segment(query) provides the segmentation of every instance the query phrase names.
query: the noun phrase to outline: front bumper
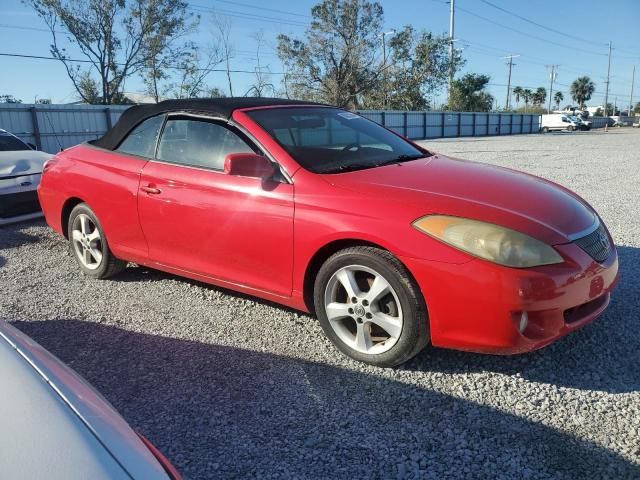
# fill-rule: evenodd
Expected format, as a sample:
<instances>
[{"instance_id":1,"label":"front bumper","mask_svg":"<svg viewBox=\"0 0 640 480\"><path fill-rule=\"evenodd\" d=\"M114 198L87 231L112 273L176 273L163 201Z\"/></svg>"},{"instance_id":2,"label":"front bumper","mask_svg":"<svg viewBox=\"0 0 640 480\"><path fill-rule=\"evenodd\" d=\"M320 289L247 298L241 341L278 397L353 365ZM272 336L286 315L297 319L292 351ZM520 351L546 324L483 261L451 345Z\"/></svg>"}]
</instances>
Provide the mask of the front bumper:
<instances>
[{"instance_id":1,"label":"front bumper","mask_svg":"<svg viewBox=\"0 0 640 480\"><path fill-rule=\"evenodd\" d=\"M524 269L507 268L477 259L461 264L450 264L404 257L400 258L416 278L427 303L432 344L437 346L484 353L505 354L523 353L541 348L595 320L608 306L611 291L618 280L618 260L615 247L607 260L601 264L596 262L574 243L555 247L565 259L565 263ZM519 331L518 325L522 311L527 311L529 322L523 332Z\"/></svg>"}]
</instances>

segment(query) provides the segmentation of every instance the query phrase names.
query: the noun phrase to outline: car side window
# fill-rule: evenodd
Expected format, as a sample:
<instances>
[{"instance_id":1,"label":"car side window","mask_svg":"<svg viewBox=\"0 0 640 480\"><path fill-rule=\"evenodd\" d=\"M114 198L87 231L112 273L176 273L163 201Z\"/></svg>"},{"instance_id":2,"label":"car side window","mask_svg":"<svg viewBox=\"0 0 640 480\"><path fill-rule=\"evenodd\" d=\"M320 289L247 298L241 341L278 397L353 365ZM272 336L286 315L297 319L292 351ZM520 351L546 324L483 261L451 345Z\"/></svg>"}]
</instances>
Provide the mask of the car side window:
<instances>
[{"instance_id":1,"label":"car side window","mask_svg":"<svg viewBox=\"0 0 640 480\"><path fill-rule=\"evenodd\" d=\"M164 120L164 115L158 115L144 121L134 128L117 148L117 151L129 154L150 158L154 157L156 141Z\"/></svg>"},{"instance_id":2,"label":"car side window","mask_svg":"<svg viewBox=\"0 0 640 480\"><path fill-rule=\"evenodd\" d=\"M176 119L168 119L162 134L158 147L157 158L167 162L219 170L224 170L224 158L231 153L251 153L255 150L250 146L238 135L223 125L205 120L180 118Z\"/></svg>"}]
</instances>

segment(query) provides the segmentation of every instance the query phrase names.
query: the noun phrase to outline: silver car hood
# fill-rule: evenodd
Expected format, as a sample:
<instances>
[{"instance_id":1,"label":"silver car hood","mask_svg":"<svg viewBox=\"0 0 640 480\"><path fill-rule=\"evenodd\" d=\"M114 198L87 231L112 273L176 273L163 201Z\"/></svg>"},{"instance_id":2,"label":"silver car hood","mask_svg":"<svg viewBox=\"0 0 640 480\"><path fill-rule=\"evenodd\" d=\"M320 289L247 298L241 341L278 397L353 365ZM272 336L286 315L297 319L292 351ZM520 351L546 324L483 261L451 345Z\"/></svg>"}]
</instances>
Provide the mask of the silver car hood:
<instances>
[{"instance_id":1,"label":"silver car hood","mask_svg":"<svg viewBox=\"0 0 640 480\"><path fill-rule=\"evenodd\" d=\"M22 150L20 151L0 151L0 179L7 177L14 177L18 175L25 175L40 174L44 163L54 155L36 150Z\"/></svg>"},{"instance_id":2,"label":"silver car hood","mask_svg":"<svg viewBox=\"0 0 640 480\"><path fill-rule=\"evenodd\" d=\"M164 469L132 429L110 404L89 383L34 341L5 322L0 321L0 388L3 393L0 397L0 421L3 426L0 436L0 468L6 478L93 479L131 478L136 479L169 479Z\"/></svg>"}]
</instances>

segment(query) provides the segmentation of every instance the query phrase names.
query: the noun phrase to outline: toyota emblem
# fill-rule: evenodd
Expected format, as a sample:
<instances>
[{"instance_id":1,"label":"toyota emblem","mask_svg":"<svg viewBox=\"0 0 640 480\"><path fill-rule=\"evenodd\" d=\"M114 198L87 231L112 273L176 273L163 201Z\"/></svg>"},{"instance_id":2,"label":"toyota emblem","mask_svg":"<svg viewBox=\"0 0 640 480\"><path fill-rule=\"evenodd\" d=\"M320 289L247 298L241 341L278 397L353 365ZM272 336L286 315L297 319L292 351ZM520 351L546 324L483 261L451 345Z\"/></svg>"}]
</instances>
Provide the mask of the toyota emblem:
<instances>
[{"instance_id":1,"label":"toyota emblem","mask_svg":"<svg viewBox=\"0 0 640 480\"><path fill-rule=\"evenodd\" d=\"M599 241L601 245L601 247L605 250L609 250L610 245L609 242L607 235L602 231L600 231L599 234Z\"/></svg>"}]
</instances>

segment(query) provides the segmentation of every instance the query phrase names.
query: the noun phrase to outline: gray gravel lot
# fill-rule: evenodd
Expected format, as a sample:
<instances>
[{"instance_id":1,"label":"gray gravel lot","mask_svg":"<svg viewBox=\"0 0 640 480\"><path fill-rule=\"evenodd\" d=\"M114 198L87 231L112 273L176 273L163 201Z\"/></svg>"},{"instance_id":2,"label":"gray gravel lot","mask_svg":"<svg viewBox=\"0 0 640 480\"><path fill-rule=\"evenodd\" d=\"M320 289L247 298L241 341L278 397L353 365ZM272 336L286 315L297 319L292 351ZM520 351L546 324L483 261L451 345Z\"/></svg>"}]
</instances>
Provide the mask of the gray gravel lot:
<instances>
[{"instance_id":1,"label":"gray gravel lot","mask_svg":"<svg viewBox=\"0 0 640 480\"><path fill-rule=\"evenodd\" d=\"M187 478L456 478L530 478L623 479L640 478L640 210L640 130L625 129L617 131L429 141L425 145L444 154L514 167L560 182L581 194L600 212L618 244L622 276L609 310L599 321L539 352L515 357L492 357L429 348L401 369L381 369L356 363L339 354L324 337L316 319L238 294L134 266L112 281L92 281L80 276L65 242L39 221L0 228L0 318L7 319L80 372L114 404L131 424L165 452Z\"/></svg>"}]
</instances>

